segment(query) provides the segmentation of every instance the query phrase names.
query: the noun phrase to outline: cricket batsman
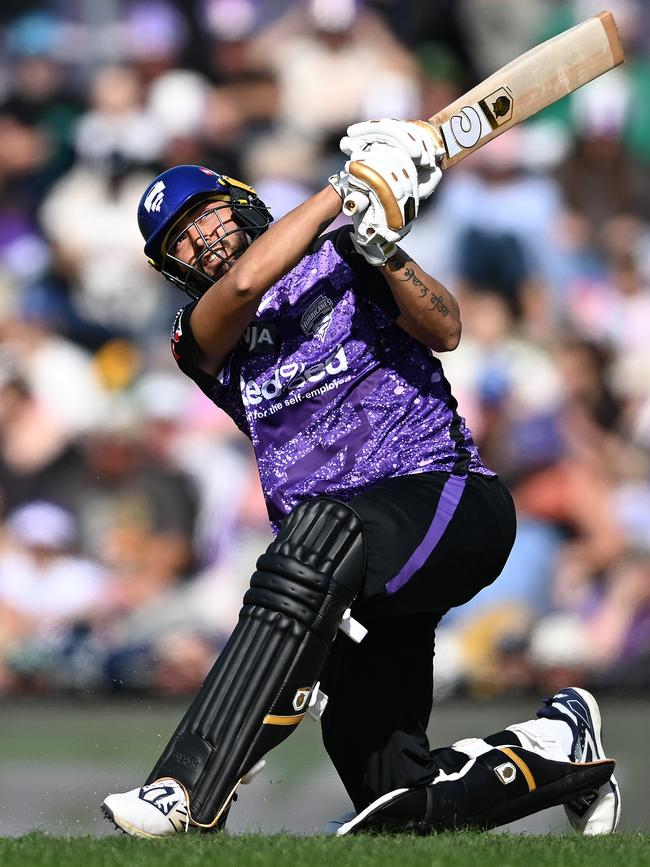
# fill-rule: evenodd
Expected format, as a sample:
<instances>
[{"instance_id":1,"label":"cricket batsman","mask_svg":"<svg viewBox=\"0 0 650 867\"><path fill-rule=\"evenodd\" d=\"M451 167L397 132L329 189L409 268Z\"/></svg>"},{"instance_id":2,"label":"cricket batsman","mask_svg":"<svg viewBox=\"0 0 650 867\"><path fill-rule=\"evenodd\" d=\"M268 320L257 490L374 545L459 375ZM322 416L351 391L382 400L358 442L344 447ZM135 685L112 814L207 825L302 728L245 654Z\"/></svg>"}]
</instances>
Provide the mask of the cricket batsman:
<instances>
[{"instance_id":1,"label":"cricket batsman","mask_svg":"<svg viewBox=\"0 0 650 867\"><path fill-rule=\"evenodd\" d=\"M250 186L201 166L177 166L162 173L144 191L137 216L151 265L191 297L172 325L172 352L179 366L252 442L275 539L258 559L234 631L142 788L106 797L101 809L118 828L135 836L160 837L197 829L223 829L236 789L262 766L264 755L291 734L314 702L326 706L321 720L324 743L357 812L337 829L338 835L367 830L431 832L455 828L491 828L562 803L574 827L589 834L613 832L620 816L620 794L601 743L599 706L588 691L568 687L546 700L534 719L432 751L425 732L432 706L432 667L435 627L446 611L467 601L499 576L515 539L513 500L495 473L484 465L447 382L438 354L456 349L462 332L459 308L452 294L398 246L441 179L441 147L426 124L387 120L352 125L342 143L346 166L320 191L277 222ZM345 206L353 224L322 234ZM359 643L356 638L360 622L368 633Z\"/></svg>"}]
</instances>

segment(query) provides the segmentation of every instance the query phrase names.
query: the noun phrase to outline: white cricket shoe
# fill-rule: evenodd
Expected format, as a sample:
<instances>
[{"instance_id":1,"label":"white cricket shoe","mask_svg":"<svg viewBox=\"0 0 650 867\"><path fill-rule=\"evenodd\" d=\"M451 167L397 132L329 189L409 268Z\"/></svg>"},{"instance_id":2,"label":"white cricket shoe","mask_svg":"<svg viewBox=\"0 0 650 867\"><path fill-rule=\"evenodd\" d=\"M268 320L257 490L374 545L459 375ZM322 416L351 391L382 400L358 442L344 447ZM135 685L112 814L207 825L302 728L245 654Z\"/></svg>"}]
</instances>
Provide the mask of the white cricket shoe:
<instances>
[{"instance_id":1,"label":"white cricket shoe","mask_svg":"<svg viewBox=\"0 0 650 867\"><path fill-rule=\"evenodd\" d=\"M569 725L573 733L573 742L569 758L573 762L591 762L606 758L601 739L601 714L595 698L589 691L576 687L562 688L550 699L545 699L544 706L537 712L537 716L552 719L561 719ZM613 774L608 782L592 793L564 805L568 820L576 830L586 835L598 835L610 833L616 830L620 819L621 801L619 786Z\"/></svg>"},{"instance_id":2,"label":"white cricket shoe","mask_svg":"<svg viewBox=\"0 0 650 867\"><path fill-rule=\"evenodd\" d=\"M130 835L149 838L167 837L179 833L187 832L192 824L190 816L188 798L185 788L173 778L161 778L153 783L124 793L109 795L100 806L105 817L114 824L116 828ZM266 763L264 759L260 759L238 782L244 785L250 784L254 777L262 771ZM224 826L232 802L238 798L234 788L222 811L220 822L216 826L218 830Z\"/></svg>"},{"instance_id":3,"label":"white cricket shoe","mask_svg":"<svg viewBox=\"0 0 650 867\"><path fill-rule=\"evenodd\" d=\"M183 787L172 778L163 778L151 784L123 793L109 795L101 805L101 809L107 819L113 822L117 828L132 836L151 838L165 837L188 831L189 817L187 796Z\"/></svg>"}]
</instances>

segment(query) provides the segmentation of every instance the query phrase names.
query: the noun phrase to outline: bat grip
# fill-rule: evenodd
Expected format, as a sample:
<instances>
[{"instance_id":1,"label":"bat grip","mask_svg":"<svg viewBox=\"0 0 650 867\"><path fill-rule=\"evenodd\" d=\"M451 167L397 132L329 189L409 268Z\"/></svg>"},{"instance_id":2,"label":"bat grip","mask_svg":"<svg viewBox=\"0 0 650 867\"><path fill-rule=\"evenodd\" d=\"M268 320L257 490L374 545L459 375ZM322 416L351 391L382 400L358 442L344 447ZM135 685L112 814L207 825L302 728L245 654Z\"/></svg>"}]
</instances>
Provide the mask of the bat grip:
<instances>
[{"instance_id":1,"label":"bat grip","mask_svg":"<svg viewBox=\"0 0 650 867\"><path fill-rule=\"evenodd\" d=\"M369 197L364 194L365 193L355 191L350 193L345 197L342 208L343 212L349 216L353 216L364 211L369 207L370 203Z\"/></svg>"}]
</instances>

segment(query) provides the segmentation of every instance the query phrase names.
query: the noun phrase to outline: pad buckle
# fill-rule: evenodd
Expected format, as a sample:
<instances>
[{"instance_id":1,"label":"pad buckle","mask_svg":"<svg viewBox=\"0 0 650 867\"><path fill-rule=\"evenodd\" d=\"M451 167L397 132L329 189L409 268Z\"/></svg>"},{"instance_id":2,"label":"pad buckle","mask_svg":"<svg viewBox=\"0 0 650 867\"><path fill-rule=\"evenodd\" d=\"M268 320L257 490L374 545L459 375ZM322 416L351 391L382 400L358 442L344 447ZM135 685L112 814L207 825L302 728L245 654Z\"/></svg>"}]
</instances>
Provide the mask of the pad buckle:
<instances>
[{"instance_id":1,"label":"pad buckle","mask_svg":"<svg viewBox=\"0 0 650 867\"><path fill-rule=\"evenodd\" d=\"M363 625L351 616L351 610L349 607L343 614L341 622L338 628L341 631L354 641L354 642L359 643L364 639L368 631Z\"/></svg>"},{"instance_id":2,"label":"pad buckle","mask_svg":"<svg viewBox=\"0 0 650 867\"><path fill-rule=\"evenodd\" d=\"M319 721L321 718L324 712L328 702L328 697L320 688L320 682L316 682L310 694L308 708L306 712L309 717L315 721Z\"/></svg>"}]
</instances>

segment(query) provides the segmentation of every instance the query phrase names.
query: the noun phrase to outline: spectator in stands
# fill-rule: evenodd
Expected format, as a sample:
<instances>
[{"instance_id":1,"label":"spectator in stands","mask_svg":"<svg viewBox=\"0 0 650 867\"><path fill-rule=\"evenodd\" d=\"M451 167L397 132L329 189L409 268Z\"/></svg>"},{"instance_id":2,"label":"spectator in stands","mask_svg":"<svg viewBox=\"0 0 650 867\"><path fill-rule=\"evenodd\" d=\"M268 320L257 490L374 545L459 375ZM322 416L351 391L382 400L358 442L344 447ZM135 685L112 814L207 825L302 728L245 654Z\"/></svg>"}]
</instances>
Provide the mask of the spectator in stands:
<instances>
[{"instance_id":1,"label":"spectator in stands","mask_svg":"<svg viewBox=\"0 0 650 867\"><path fill-rule=\"evenodd\" d=\"M52 667L51 653L64 642L66 633L77 620L87 616L100 597L104 586L105 575L98 566L75 553L77 529L71 514L52 503L35 501L21 506L9 515L6 524L7 540L0 550L0 688L4 677L5 683L12 678L20 678L22 674L44 681L45 687Z\"/></svg>"}]
</instances>

